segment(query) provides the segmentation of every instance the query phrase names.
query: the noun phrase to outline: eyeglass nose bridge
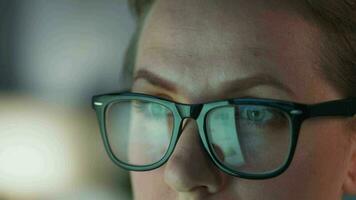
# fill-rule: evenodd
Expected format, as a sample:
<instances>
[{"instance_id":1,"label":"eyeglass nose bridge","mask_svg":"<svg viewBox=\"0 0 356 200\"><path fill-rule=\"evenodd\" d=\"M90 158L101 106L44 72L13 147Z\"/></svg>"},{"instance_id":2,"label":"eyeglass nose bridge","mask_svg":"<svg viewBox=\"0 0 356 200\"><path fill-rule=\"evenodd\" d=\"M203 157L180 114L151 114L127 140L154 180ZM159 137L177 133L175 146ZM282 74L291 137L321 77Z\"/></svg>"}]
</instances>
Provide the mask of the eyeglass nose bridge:
<instances>
[{"instance_id":1,"label":"eyeglass nose bridge","mask_svg":"<svg viewBox=\"0 0 356 200\"><path fill-rule=\"evenodd\" d=\"M203 104L176 104L177 109L180 115L183 119L186 118L192 118L196 120L198 117L203 107Z\"/></svg>"}]
</instances>

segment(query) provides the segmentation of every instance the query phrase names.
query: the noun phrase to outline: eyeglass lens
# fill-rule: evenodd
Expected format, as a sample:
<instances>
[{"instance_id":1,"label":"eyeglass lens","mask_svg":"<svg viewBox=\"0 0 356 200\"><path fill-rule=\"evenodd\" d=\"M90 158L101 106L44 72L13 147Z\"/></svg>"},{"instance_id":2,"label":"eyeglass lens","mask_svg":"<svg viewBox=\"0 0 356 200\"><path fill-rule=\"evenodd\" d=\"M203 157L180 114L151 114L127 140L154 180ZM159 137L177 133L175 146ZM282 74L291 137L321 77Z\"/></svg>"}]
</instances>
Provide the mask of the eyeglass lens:
<instances>
[{"instance_id":1,"label":"eyeglass lens","mask_svg":"<svg viewBox=\"0 0 356 200\"><path fill-rule=\"evenodd\" d=\"M265 173L276 170L284 164L288 157L290 152L292 136L291 131L291 123L288 115L279 109L271 107L259 105L229 105L212 109L207 114L205 121L206 126L205 129L207 136L208 142L216 158L225 166L231 170L240 172L257 174L261 173ZM168 108L158 103L142 100L125 100L111 103L107 108L105 118L106 132L110 147L114 155L121 161L127 164L138 166L151 165L161 160L166 153L171 141L174 128L174 121L173 112Z\"/></svg>"},{"instance_id":2,"label":"eyeglass lens","mask_svg":"<svg viewBox=\"0 0 356 200\"><path fill-rule=\"evenodd\" d=\"M219 107L212 110L207 114L206 123L206 130L209 141L215 155L221 163L234 171L257 174L262 173L267 173L275 170L281 167L288 158L291 145L291 125L288 115L278 109L266 106L254 105L228 105L230 106Z\"/></svg>"},{"instance_id":3,"label":"eyeglass lens","mask_svg":"<svg viewBox=\"0 0 356 200\"><path fill-rule=\"evenodd\" d=\"M111 103L106 112L106 131L110 147L115 156L121 161L128 164L138 166L149 165L158 162L163 157L167 150L170 143L173 129L173 113L166 107L160 104L152 102L140 100L128 100Z\"/></svg>"}]
</instances>

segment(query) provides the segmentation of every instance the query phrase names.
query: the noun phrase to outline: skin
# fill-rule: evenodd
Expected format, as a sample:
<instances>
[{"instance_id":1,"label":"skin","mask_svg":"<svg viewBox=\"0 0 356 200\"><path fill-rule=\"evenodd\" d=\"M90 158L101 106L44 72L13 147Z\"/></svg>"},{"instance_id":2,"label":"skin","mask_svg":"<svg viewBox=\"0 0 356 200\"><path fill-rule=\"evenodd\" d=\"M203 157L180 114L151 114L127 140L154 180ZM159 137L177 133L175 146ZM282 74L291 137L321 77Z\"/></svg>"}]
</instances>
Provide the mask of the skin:
<instances>
[{"instance_id":1,"label":"skin","mask_svg":"<svg viewBox=\"0 0 356 200\"><path fill-rule=\"evenodd\" d=\"M183 103L201 103L213 100L230 98L249 97L279 99L310 104L342 98L341 94L329 82L324 79L319 69L319 46L321 33L317 26L302 18L303 6L292 3L284 3L277 1L262 1L222 0L218 1L208 0L158 0L151 9L146 19L140 38L135 70L135 77L132 91L151 94ZM264 180L250 180L229 176L216 168L200 145L197 127L195 121L191 119L185 120L185 127L172 156L163 167L147 172L132 172L131 177L135 200L152 199L223 200L295 200L332 200L341 199L342 194L356 194L356 131L354 118L326 118L309 119L303 123L293 161L287 171L275 178ZM245 81L256 76L258 81Z\"/></svg>"}]
</instances>

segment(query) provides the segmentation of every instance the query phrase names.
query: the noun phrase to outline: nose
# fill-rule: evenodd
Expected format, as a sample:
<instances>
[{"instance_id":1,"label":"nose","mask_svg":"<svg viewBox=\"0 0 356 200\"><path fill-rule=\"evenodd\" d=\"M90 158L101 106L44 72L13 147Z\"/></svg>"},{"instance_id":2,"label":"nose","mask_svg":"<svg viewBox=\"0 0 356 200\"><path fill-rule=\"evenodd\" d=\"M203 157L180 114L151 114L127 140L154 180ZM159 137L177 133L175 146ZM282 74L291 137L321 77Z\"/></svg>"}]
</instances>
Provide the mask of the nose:
<instances>
[{"instance_id":1,"label":"nose","mask_svg":"<svg viewBox=\"0 0 356 200\"><path fill-rule=\"evenodd\" d=\"M204 196L219 192L223 187L226 181L226 175L215 167L204 150L199 138L197 125L193 119L186 119L184 124L182 127L182 132L174 151L170 158L165 165L164 174L164 179L167 185L168 185L174 190L185 195L189 194L195 196Z\"/></svg>"}]
</instances>

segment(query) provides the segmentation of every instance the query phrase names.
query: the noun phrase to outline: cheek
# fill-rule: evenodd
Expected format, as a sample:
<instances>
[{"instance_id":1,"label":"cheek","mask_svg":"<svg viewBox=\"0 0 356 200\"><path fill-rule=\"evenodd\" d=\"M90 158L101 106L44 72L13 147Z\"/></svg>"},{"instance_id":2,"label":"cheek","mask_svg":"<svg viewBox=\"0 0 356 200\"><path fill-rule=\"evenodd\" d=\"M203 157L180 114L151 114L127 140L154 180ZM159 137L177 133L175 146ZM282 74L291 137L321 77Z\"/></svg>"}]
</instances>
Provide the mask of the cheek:
<instances>
[{"instance_id":1,"label":"cheek","mask_svg":"<svg viewBox=\"0 0 356 200\"><path fill-rule=\"evenodd\" d=\"M327 181L324 179L332 179L334 183L342 177L341 175L346 168L346 163L345 163L350 145L347 134L347 126L343 120L335 118L320 118L318 119L312 119L305 121L301 128L298 145L298 151L296 157L296 164L301 164L299 160L309 163L311 169L312 175L319 175L319 182Z\"/></svg>"},{"instance_id":2,"label":"cheek","mask_svg":"<svg viewBox=\"0 0 356 200\"><path fill-rule=\"evenodd\" d=\"M315 199L339 199L341 195L341 190L343 179L345 176L346 166L345 162L347 153L348 142L343 122L335 119L323 119L313 119L305 121L302 126L300 132L297 147L291 166L285 174L285 179L281 181L289 186L293 187L294 192L301 192L305 194L309 194L308 197Z\"/></svg>"}]
</instances>

